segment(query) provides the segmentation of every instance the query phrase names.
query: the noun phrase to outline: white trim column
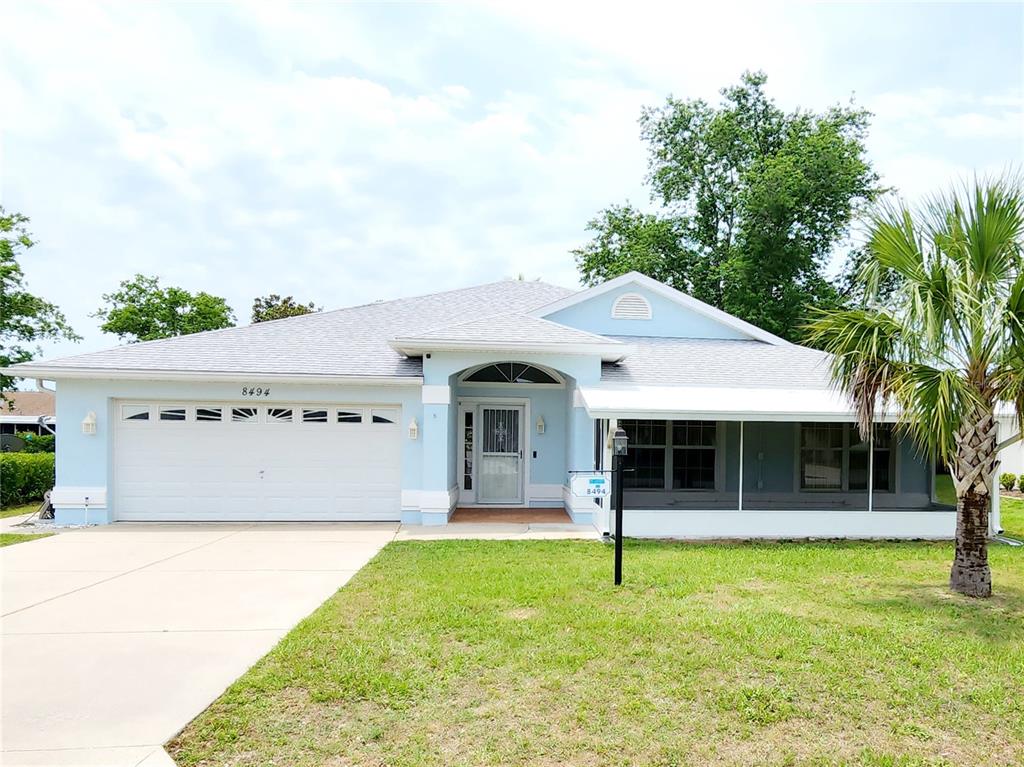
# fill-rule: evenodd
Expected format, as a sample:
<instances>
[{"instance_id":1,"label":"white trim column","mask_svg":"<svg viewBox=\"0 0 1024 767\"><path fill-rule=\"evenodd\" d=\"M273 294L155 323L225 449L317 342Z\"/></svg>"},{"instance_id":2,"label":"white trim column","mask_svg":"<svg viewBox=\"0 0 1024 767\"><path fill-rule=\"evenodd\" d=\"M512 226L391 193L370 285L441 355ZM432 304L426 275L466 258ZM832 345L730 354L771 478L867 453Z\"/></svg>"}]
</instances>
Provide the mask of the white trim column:
<instances>
[{"instance_id":1,"label":"white trim column","mask_svg":"<svg viewBox=\"0 0 1024 767\"><path fill-rule=\"evenodd\" d=\"M739 452L738 475L738 511L743 512L743 479L744 457L744 420L739 421Z\"/></svg>"},{"instance_id":2,"label":"white trim column","mask_svg":"<svg viewBox=\"0 0 1024 767\"><path fill-rule=\"evenodd\" d=\"M867 499L867 512L873 512L873 475L874 439L875 427L873 422L870 427L868 446L868 476Z\"/></svg>"}]
</instances>

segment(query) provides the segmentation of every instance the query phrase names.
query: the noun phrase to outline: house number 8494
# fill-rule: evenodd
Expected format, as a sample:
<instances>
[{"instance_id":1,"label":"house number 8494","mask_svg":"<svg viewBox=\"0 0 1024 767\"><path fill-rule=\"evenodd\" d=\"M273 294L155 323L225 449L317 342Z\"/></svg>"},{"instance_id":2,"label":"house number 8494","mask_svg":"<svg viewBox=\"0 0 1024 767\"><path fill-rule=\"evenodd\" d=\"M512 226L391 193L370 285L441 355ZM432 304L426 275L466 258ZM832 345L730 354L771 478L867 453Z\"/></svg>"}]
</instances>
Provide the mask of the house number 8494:
<instances>
[{"instance_id":1,"label":"house number 8494","mask_svg":"<svg viewBox=\"0 0 1024 767\"><path fill-rule=\"evenodd\" d=\"M241 390L241 395L244 397L270 397L270 387L254 386L243 386Z\"/></svg>"}]
</instances>

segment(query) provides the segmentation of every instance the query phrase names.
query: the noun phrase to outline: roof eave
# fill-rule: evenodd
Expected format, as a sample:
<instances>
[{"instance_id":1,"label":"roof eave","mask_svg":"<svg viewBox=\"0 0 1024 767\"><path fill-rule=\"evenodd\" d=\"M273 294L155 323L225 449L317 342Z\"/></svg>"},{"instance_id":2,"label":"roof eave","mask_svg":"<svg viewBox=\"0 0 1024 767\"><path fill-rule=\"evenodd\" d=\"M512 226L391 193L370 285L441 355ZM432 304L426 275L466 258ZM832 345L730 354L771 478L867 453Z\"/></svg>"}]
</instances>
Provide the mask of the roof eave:
<instances>
[{"instance_id":1,"label":"roof eave","mask_svg":"<svg viewBox=\"0 0 1024 767\"><path fill-rule=\"evenodd\" d=\"M423 383L423 376L365 376L307 373L276 373L256 371L207 371L153 370L112 368L106 369L82 367L23 364L0 369L3 374L16 377L59 381L66 379L209 381L251 381L255 379L265 382L286 383L332 383L394 385L418 385Z\"/></svg>"},{"instance_id":2,"label":"roof eave","mask_svg":"<svg viewBox=\"0 0 1024 767\"><path fill-rule=\"evenodd\" d=\"M619 362L635 351L634 346L619 342L597 343L530 343L456 340L430 340L406 338L397 338L389 341L389 345L398 352L407 356L420 356L424 354L439 351L482 351L522 353L584 355L600 355L603 362Z\"/></svg>"}]
</instances>

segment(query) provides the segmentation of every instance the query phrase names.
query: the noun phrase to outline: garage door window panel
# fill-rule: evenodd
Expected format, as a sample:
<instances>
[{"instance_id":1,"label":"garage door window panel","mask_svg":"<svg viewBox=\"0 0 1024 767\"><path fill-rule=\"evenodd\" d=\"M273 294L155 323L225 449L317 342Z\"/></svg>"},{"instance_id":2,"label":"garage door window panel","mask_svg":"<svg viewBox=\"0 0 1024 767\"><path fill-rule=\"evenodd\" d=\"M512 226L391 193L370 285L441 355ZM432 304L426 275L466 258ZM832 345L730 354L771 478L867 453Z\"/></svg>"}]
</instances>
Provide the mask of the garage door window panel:
<instances>
[{"instance_id":1,"label":"garage door window panel","mask_svg":"<svg viewBox=\"0 0 1024 767\"><path fill-rule=\"evenodd\" d=\"M372 423L377 424L392 424L397 423L398 417L398 411L394 409L372 409Z\"/></svg>"},{"instance_id":2,"label":"garage door window panel","mask_svg":"<svg viewBox=\"0 0 1024 767\"><path fill-rule=\"evenodd\" d=\"M258 422L258 409L254 407L233 407L231 411L231 421L237 423L254 423Z\"/></svg>"},{"instance_id":3,"label":"garage door window panel","mask_svg":"<svg viewBox=\"0 0 1024 767\"><path fill-rule=\"evenodd\" d=\"M302 419L303 423L328 423L328 411L325 409L302 409Z\"/></svg>"},{"instance_id":4,"label":"garage door window panel","mask_svg":"<svg viewBox=\"0 0 1024 767\"><path fill-rule=\"evenodd\" d=\"M363 414L361 410L355 409L337 409L337 423L361 423L363 419Z\"/></svg>"},{"instance_id":5,"label":"garage door window panel","mask_svg":"<svg viewBox=\"0 0 1024 767\"><path fill-rule=\"evenodd\" d=\"M187 419L187 409L183 406L161 406L159 409L159 420L163 422L165 421L174 422L185 422Z\"/></svg>"},{"instance_id":6,"label":"garage door window panel","mask_svg":"<svg viewBox=\"0 0 1024 767\"><path fill-rule=\"evenodd\" d=\"M223 419L223 409L219 407L196 407L196 422L221 422Z\"/></svg>"},{"instance_id":7,"label":"garage door window panel","mask_svg":"<svg viewBox=\"0 0 1024 767\"><path fill-rule=\"evenodd\" d=\"M272 407L267 409L267 422L272 424L289 423L293 422L293 408L280 408Z\"/></svg>"},{"instance_id":8,"label":"garage door window panel","mask_svg":"<svg viewBox=\"0 0 1024 767\"><path fill-rule=\"evenodd\" d=\"M123 421L128 421L137 422L150 420L150 407L147 405L121 405L121 417Z\"/></svg>"}]
</instances>

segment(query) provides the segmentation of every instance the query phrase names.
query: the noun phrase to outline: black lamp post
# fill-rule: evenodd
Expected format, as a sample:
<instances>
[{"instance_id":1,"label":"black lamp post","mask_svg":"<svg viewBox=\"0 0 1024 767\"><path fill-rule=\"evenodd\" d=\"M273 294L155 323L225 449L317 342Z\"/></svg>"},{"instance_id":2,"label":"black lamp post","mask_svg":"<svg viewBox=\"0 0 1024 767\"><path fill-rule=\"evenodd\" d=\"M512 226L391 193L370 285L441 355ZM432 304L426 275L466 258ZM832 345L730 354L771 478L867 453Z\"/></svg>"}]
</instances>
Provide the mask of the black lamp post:
<instances>
[{"instance_id":1,"label":"black lamp post","mask_svg":"<svg viewBox=\"0 0 1024 767\"><path fill-rule=\"evenodd\" d=\"M614 584L618 586L622 584L623 510L623 487L624 465L628 447L628 438L624 429L617 427L613 435L613 501L615 516L615 543Z\"/></svg>"}]
</instances>

